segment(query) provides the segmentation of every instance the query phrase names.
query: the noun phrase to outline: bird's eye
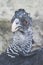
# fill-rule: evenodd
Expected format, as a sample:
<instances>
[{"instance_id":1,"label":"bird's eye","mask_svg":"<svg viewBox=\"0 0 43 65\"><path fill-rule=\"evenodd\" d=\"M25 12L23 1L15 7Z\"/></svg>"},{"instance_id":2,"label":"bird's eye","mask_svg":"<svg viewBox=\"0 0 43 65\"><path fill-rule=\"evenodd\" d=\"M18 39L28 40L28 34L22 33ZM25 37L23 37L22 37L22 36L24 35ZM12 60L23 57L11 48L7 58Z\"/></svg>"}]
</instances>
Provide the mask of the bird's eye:
<instances>
[{"instance_id":1,"label":"bird's eye","mask_svg":"<svg viewBox=\"0 0 43 65\"><path fill-rule=\"evenodd\" d=\"M23 23L25 26L29 24L29 22L25 21Z\"/></svg>"}]
</instances>

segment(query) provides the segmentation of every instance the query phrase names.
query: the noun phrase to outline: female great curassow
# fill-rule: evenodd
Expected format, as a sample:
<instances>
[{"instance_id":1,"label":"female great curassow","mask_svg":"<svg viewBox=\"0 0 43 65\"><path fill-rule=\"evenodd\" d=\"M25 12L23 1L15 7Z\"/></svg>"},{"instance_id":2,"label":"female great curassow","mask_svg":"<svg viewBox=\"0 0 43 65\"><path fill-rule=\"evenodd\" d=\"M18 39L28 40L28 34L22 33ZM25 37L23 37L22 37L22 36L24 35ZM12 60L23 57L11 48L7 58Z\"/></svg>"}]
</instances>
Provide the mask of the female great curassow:
<instances>
[{"instance_id":1,"label":"female great curassow","mask_svg":"<svg viewBox=\"0 0 43 65\"><path fill-rule=\"evenodd\" d=\"M10 45L5 52L0 55L0 65L43 65L43 49L40 49L32 52L31 50L32 46L32 18L31 18L29 13L28 13L23 9L19 9L19 10L15 12L15 14L12 19L11 21L12 25L13 39L12 45L11 43Z\"/></svg>"}]
</instances>

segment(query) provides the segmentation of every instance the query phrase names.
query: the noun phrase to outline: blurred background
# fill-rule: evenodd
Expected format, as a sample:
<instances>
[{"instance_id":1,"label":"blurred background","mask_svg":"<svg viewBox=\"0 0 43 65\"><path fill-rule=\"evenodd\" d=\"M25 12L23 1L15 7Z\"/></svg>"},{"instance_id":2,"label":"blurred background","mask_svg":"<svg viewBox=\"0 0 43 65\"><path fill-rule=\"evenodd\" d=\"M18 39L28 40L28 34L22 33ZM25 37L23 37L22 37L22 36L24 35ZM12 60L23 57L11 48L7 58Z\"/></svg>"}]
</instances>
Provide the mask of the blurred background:
<instances>
[{"instance_id":1,"label":"blurred background","mask_svg":"<svg viewBox=\"0 0 43 65\"><path fill-rule=\"evenodd\" d=\"M30 12L30 15L32 18L33 27L32 25L33 31L33 38L35 42L32 47L34 51L35 50L39 48L42 48L43 46L43 0L0 0L0 53L1 53L6 50L6 49L8 46L12 41L12 35L13 35L11 31L11 20L16 10L20 9L18 8L22 8L25 9L29 14Z\"/></svg>"}]
</instances>

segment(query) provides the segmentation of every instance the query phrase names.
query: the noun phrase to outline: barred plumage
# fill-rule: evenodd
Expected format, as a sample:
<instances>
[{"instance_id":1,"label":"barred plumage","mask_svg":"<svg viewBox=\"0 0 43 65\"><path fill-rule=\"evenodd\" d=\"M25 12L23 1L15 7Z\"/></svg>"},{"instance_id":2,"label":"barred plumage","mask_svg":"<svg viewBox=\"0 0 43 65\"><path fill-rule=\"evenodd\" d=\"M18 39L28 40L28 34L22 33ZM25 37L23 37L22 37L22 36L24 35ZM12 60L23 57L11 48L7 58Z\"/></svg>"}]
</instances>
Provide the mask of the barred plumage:
<instances>
[{"instance_id":1,"label":"barred plumage","mask_svg":"<svg viewBox=\"0 0 43 65\"><path fill-rule=\"evenodd\" d=\"M27 32L23 34L22 33L18 31L19 32L14 33L13 40L12 44L11 44L7 50L8 55L14 58L15 56L20 54L26 56L28 55L31 50L32 44L32 31L31 28L29 32L25 31Z\"/></svg>"},{"instance_id":2,"label":"barred plumage","mask_svg":"<svg viewBox=\"0 0 43 65\"><path fill-rule=\"evenodd\" d=\"M25 16L26 17L26 21L29 22L30 24L26 26L22 25L21 23L20 26L24 26L17 29L13 29L12 32L14 32L14 35L13 35L13 41L12 44L8 47L8 49L7 49L7 54L6 51L4 52L0 55L0 65L43 65L43 48L40 48L40 49L30 52L31 51L31 47L32 47L32 22L31 22L31 19L30 16L29 17L27 15ZM22 16L21 15L23 15L23 11L24 11L24 13L29 14L25 12L25 10L23 9L24 10L20 9L20 10L16 11L16 16L17 16L17 18L15 16L13 17L12 22L15 22L14 24L16 23L17 20L17 23L16 26L14 28L16 28L16 26L18 26L18 23L20 23L20 22L23 23L23 22L18 20L18 19L20 19L20 17L22 18ZM20 17L18 17L19 16L19 12L20 12ZM23 55L23 56L18 56L18 55ZM23 57L23 56L28 56L28 57ZM30 52L30 55L29 55L29 52ZM16 21L15 21L16 18ZM17 19L17 18L19 18ZM13 28L13 26L12 27ZM18 15L18 16L17 15ZM23 17L24 18L24 17ZM28 18L29 18L29 19ZM31 22L31 23L30 22ZM28 26L28 27L27 26ZM27 27L27 28L26 28ZM28 55L29 55L29 56ZM10 56L10 57L9 57Z\"/></svg>"},{"instance_id":3,"label":"barred plumage","mask_svg":"<svg viewBox=\"0 0 43 65\"><path fill-rule=\"evenodd\" d=\"M14 23L13 26L14 28L18 27L18 30L14 31L14 34L13 34L13 41L12 44L8 47L8 49L7 49L7 54L8 54L8 56L10 56L10 57L14 58L15 56L22 55L22 56L28 56L29 52L31 51L31 48L32 48L32 20L31 20L31 17L28 16L28 13L25 12L25 10L22 10L22 9L18 10L15 14L15 16L13 17L13 19L12 19L13 23ZM23 21L27 21L25 22L26 24L24 25ZM16 23L17 26L14 27L14 25ZM18 20L18 19L20 19ZM14 17L15 17L15 18ZM27 24L27 25L26 25ZM18 26L19 26L19 27ZM21 26L21 27L20 27ZM22 30L21 30L22 29Z\"/></svg>"}]
</instances>

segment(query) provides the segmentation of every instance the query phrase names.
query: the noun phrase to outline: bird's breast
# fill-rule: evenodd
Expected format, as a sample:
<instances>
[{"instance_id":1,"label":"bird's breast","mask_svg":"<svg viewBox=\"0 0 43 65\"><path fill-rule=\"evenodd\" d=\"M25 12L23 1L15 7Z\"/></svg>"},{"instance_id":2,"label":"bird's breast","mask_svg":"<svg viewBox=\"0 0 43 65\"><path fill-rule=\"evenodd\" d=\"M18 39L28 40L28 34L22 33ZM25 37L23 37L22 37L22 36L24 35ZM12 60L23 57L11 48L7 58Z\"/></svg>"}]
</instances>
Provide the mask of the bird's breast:
<instances>
[{"instance_id":1,"label":"bird's breast","mask_svg":"<svg viewBox=\"0 0 43 65\"><path fill-rule=\"evenodd\" d=\"M30 48L32 44L32 35L27 33L25 34L23 34L19 32L18 33L14 35L13 42L13 44L19 47L20 46L22 50L26 50L25 49L29 50L29 46Z\"/></svg>"},{"instance_id":2,"label":"bird's breast","mask_svg":"<svg viewBox=\"0 0 43 65\"><path fill-rule=\"evenodd\" d=\"M18 55L19 54L24 56L28 56L29 52L31 51L31 47L32 47L32 34L28 34L28 33L22 34L21 32L16 32L16 33L14 33L14 35L13 35L13 41L10 47L8 48L9 53L8 54L11 54L11 56L14 54L15 55L15 54ZM10 52L11 51L11 52ZM12 53L12 54L11 53Z\"/></svg>"}]
</instances>

